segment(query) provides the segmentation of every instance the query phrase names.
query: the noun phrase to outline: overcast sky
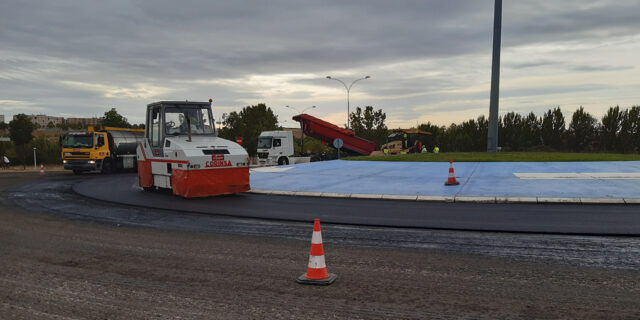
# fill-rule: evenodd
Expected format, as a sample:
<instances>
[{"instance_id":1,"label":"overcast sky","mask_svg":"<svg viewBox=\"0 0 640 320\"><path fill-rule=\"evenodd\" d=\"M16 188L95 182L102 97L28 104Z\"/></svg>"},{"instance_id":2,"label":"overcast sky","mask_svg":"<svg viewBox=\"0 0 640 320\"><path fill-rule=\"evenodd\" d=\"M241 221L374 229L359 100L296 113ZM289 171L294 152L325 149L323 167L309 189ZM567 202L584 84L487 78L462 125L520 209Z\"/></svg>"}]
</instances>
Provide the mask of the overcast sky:
<instances>
[{"instance_id":1,"label":"overcast sky","mask_svg":"<svg viewBox=\"0 0 640 320\"><path fill-rule=\"evenodd\" d=\"M93 1L1 1L0 6L0 112L9 118L18 113L79 117L101 116L113 106L133 123L143 123L146 104L160 100L214 100L214 116L240 110L243 106L265 103L275 111L284 127L298 125L290 118L297 113L285 105L301 110L314 106L308 113L339 125L346 124L346 91L341 83L324 78L328 75L349 82L368 75L372 78L355 83L351 92L351 107L371 105L386 112L388 127L408 127L428 121L442 126L488 114L490 83L493 13L493 0L341 1L217 1L129 1L125 0ZM640 1L538 0L504 0L503 19L500 112L541 113L559 105L567 116L580 105L599 119L608 107L640 105Z\"/></svg>"}]
</instances>

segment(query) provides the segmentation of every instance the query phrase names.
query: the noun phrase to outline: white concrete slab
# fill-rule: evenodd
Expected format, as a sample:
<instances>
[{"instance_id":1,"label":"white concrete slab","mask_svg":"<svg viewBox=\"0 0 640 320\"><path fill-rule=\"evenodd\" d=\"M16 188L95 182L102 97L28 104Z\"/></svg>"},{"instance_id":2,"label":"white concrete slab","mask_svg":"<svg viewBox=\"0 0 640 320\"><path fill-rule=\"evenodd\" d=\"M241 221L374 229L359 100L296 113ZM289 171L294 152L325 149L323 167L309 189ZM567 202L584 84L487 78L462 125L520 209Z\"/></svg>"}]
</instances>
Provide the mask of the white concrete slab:
<instances>
[{"instance_id":1,"label":"white concrete slab","mask_svg":"<svg viewBox=\"0 0 640 320\"><path fill-rule=\"evenodd\" d=\"M252 189L247 192L249 193L262 194L266 194L268 195L272 193L274 191L270 190L253 189Z\"/></svg>"},{"instance_id":2,"label":"white concrete slab","mask_svg":"<svg viewBox=\"0 0 640 320\"><path fill-rule=\"evenodd\" d=\"M584 198L580 198L582 204L624 204L625 202L623 198L600 198L582 197Z\"/></svg>"},{"instance_id":3,"label":"white concrete slab","mask_svg":"<svg viewBox=\"0 0 640 320\"><path fill-rule=\"evenodd\" d=\"M454 202L454 197L452 196L435 196L419 195L416 200L418 201L437 202Z\"/></svg>"},{"instance_id":4,"label":"white concrete slab","mask_svg":"<svg viewBox=\"0 0 640 320\"><path fill-rule=\"evenodd\" d=\"M538 201L537 197L496 197L496 203L537 203Z\"/></svg>"},{"instance_id":5,"label":"white concrete slab","mask_svg":"<svg viewBox=\"0 0 640 320\"><path fill-rule=\"evenodd\" d=\"M480 203L493 203L497 202L495 197L485 196L456 196L454 199L455 202L459 202Z\"/></svg>"},{"instance_id":6,"label":"white concrete slab","mask_svg":"<svg viewBox=\"0 0 640 320\"><path fill-rule=\"evenodd\" d=\"M399 200L412 201L416 201L417 197L417 195L382 195L382 199L389 200Z\"/></svg>"},{"instance_id":7,"label":"white concrete slab","mask_svg":"<svg viewBox=\"0 0 640 320\"><path fill-rule=\"evenodd\" d=\"M572 203L579 204L581 203L580 198L565 198L545 197L538 197L538 203Z\"/></svg>"},{"instance_id":8,"label":"white concrete slab","mask_svg":"<svg viewBox=\"0 0 640 320\"><path fill-rule=\"evenodd\" d=\"M364 199L382 199L382 195L378 194L351 194L351 197L349 198Z\"/></svg>"},{"instance_id":9,"label":"white concrete slab","mask_svg":"<svg viewBox=\"0 0 640 320\"><path fill-rule=\"evenodd\" d=\"M351 194L347 193L339 193L327 192L323 192L321 195L321 197L340 198L347 198L351 197Z\"/></svg>"},{"instance_id":10,"label":"white concrete slab","mask_svg":"<svg viewBox=\"0 0 640 320\"><path fill-rule=\"evenodd\" d=\"M322 192L310 192L300 191L296 191L292 193L294 194L292 195L299 196L303 196L316 197L320 197L322 194Z\"/></svg>"},{"instance_id":11,"label":"white concrete slab","mask_svg":"<svg viewBox=\"0 0 640 320\"><path fill-rule=\"evenodd\" d=\"M625 203L628 204L640 204L640 198L624 198Z\"/></svg>"}]
</instances>

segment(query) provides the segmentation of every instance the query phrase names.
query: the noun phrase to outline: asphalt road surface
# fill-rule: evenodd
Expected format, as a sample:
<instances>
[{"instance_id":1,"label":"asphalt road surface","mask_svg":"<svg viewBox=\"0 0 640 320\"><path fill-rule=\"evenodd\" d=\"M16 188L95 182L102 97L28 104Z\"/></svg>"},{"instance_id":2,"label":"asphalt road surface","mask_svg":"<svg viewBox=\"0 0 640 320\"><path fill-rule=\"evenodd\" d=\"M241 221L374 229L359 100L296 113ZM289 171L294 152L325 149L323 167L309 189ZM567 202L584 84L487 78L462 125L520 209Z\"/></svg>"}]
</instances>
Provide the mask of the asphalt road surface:
<instances>
[{"instance_id":1,"label":"asphalt road surface","mask_svg":"<svg viewBox=\"0 0 640 320\"><path fill-rule=\"evenodd\" d=\"M585 318L640 318L640 300L639 243L637 238L455 231L408 228L383 228L322 224L328 270L339 275L338 281L328 287L299 286L293 280L306 270L312 223L289 222L239 218L117 205L77 196L70 188L77 178L68 175L40 177L34 174L0 174L0 292L0 319L57 319L64 318L117 319L148 318L219 319L304 318L378 319Z\"/></svg>"},{"instance_id":2,"label":"asphalt road surface","mask_svg":"<svg viewBox=\"0 0 640 320\"><path fill-rule=\"evenodd\" d=\"M383 226L442 229L575 234L617 235L640 235L640 206L636 205L512 204L440 203L417 201L373 200L307 197L276 196L243 194L237 196L215 197L200 199L186 199L170 195L165 192L145 192L138 185L136 174L120 174L86 179L72 187L76 192L92 198L130 205L199 213L293 221L312 221L317 218L324 222L374 226Z\"/></svg>"}]
</instances>

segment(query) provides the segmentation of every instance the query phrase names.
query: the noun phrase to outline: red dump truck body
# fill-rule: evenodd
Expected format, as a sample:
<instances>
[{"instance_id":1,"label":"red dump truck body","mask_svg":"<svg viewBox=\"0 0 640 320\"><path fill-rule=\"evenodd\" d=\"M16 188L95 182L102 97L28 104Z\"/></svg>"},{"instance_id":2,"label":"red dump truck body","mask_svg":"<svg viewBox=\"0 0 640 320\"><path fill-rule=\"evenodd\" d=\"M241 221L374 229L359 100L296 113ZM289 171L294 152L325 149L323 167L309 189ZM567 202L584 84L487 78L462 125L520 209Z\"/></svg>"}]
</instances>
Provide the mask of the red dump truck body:
<instances>
[{"instance_id":1,"label":"red dump truck body","mask_svg":"<svg viewBox=\"0 0 640 320\"><path fill-rule=\"evenodd\" d=\"M342 148L357 154L368 155L376 149L376 143L357 137L353 131L339 127L333 124L306 114L301 114L293 117L293 120L301 122L303 133L309 136L326 142L331 146L334 139L339 138L343 140L344 144Z\"/></svg>"}]
</instances>

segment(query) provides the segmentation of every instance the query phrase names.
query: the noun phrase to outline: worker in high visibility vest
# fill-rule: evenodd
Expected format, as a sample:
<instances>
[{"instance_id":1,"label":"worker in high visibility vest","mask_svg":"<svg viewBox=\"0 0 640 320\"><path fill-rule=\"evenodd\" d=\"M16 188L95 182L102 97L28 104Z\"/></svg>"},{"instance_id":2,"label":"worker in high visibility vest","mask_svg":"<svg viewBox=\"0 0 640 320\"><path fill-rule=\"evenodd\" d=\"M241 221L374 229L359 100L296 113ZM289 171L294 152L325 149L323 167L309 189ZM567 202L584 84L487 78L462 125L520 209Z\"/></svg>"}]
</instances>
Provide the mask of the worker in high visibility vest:
<instances>
[{"instance_id":1,"label":"worker in high visibility vest","mask_svg":"<svg viewBox=\"0 0 640 320\"><path fill-rule=\"evenodd\" d=\"M388 155L389 153L389 152L388 148L384 148L383 151L384 155Z\"/></svg>"},{"instance_id":2,"label":"worker in high visibility vest","mask_svg":"<svg viewBox=\"0 0 640 320\"><path fill-rule=\"evenodd\" d=\"M439 148L440 147L436 146L434 148L434 154L438 154L439 152Z\"/></svg>"}]
</instances>

